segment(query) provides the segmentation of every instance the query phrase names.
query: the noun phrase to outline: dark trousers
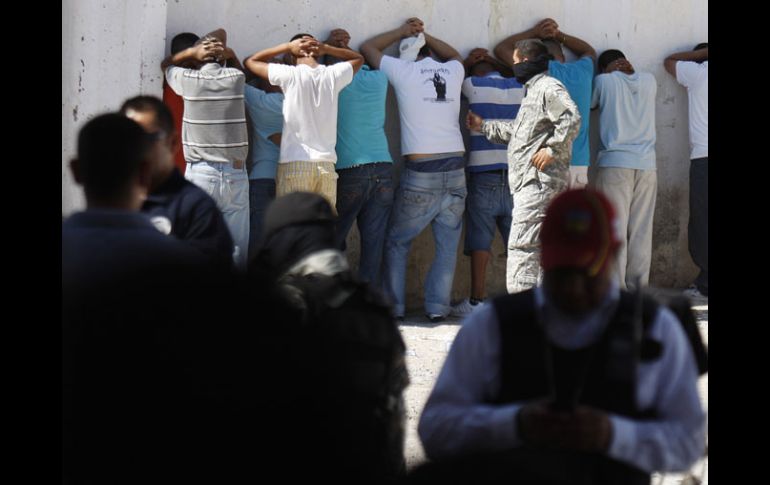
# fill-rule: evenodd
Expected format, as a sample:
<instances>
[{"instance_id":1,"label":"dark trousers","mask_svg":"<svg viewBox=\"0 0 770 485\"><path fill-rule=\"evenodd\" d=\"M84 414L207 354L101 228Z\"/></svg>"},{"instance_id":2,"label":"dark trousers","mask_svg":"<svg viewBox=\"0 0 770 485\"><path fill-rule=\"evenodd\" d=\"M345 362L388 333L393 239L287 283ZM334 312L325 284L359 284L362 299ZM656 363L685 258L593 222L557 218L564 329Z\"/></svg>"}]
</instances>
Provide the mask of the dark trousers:
<instances>
[{"instance_id":1,"label":"dark trousers","mask_svg":"<svg viewBox=\"0 0 770 485\"><path fill-rule=\"evenodd\" d=\"M700 271L694 283L703 295L708 295L708 157L691 160L690 171L689 215L688 234L688 244L690 255Z\"/></svg>"},{"instance_id":2,"label":"dark trousers","mask_svg":"<svg viewBox=\"0 0 770 485\"><path fill-rule=\"evenodd\" d=\"M276 184L274 179L249 179L249 212L250 216L249 247L248 252L249 256L256 254L260 240L264 216L268 205L275 199L276 193Z\"/></svg>"}]
</instances>

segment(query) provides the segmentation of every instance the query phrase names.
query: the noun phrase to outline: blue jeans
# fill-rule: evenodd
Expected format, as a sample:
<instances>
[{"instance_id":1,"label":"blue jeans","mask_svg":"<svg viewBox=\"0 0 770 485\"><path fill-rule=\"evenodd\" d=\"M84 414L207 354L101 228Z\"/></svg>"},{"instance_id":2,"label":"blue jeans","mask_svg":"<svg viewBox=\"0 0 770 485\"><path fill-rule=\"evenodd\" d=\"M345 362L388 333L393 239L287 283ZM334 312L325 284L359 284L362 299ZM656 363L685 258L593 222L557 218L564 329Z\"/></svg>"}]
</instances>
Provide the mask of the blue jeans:
<instances>
[{"instance_id":1,"label":"blue jeans","mask_svg":"<svg viewBox=\"0 0 770 485\"><path fill-rule=\"evenodd\" d=\"M256 253L264 217L267 207L271 201L275 199L276 193L276 184L274 179L262 178L264 179L249 179L249 212L250 216L249 239L249 248L248 253L251 257Z\"/></svg>"},{"instance_id":2,"label":"blue jeans","mask_svg":"<svg viewBox=\"0 0 770 485\"><path fill-rule=\"evenodd\" d=\"M234 245L233 257L236 269L245 272L248 259L249 227L249 189L248 180L245 168L235 169L231 163L199 161L201 162L188 162L185 173L185 178L202 189L215 200L217 206L221 211L232 237Z\"/></svg>"},{"instance_id":3,"label":"blue jeans","mask_svg":"<svg viewBox=\"0 0 770 485\"><path fill-rule=\"evenodd\" d=\"M513 199L509 187L507 170L496 170L488 172L469 172L467 181L468 191L465 216L466 222L464 252L467 256L474 251L490 251L495 234L495 227L499 230L506 246L508 241L512 218Z\"/></svg>"},{"instance_id":4,"label":"blue jeans","mask_svg":"<svg viewBox=\"0 0 770 485\"><path fill-rule=\"evenodd\" d=\"M359 278L376 287L381 285L380 277L383 251L387 226L393 204L394 194L393 195L392 163L371 163L338 171L336 208L338 213L337 232L337 246L344 251L346 238L354 222L357 220L361 243Z\"/></svg>"},{"instance_id":5,"label":"blue jeans","mask_svg":"<svg viewBox=\"0 0 770 485\"><path fill-rule=\"evenodd\" d=\"M395 315L402 316L405 310L405 283L407 259L411 243L427 225L431 224L435 245L435 256L425 280L425 312L447 316L451 309L450 300L458 247L467 192L464 169L446 172L428 173L404 169L396 196L386 242L383 272L385 290L394 301Z\"/></svg>"},{"instance_id":6,"label":"blue jeans","mask_svg":"<svg viewBox=\"0 0 770 485\"><path fill-rule=\"evenodd\" d=\"M690 175L689 208L690 212L688 226L688 247L692 258L700 271L694 283L700 292L704 295L708 296L708 157L691 160Z\"/></svg>"}]
</instances>

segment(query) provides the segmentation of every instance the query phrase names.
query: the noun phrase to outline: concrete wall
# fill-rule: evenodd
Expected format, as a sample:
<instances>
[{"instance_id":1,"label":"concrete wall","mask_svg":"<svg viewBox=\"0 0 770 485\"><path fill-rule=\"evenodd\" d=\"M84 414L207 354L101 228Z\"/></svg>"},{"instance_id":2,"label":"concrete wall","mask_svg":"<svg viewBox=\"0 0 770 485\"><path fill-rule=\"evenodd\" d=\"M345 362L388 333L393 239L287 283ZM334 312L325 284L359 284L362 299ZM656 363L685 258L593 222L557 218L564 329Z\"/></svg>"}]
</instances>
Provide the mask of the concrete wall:
<instances>
[{"instance_id":1,"label":"concrete wall","mask_svg":"<svg viewBox=\"0 0 770 485\"><path fill-rule=\"evenodd\" d=\"M163 55L167 8L165 0L124 1L120 0L65 0L62 5L62 214L67 215L84 207L83 191L73 181L67 163L76 154L77 134L81 126L90 119L104 112L117 110L125 99L140 94L162 95L162 73L159 67Z\"/></svg>"},{"instance_id":2,"label":"concrete wall","mask_svg":"<svg viewBox=\"0 0 770 485\"><path fill-rule=\"evenodd\" d=\"M686 49L708 39L708 8L706 0L543 0L536 2L521 0L380 0L376 1L246 0L173 0L164 12L160 1L132 2L126 7L120 2L81 2L65 1L63 26L63 162L67 138L75 135L71 111L77 107L81 117L105 106L112 106L135 91L159 92L160 82L155 68L161 57L158 40L165 37L166 53L172 37L183 30L202 34L221 26L228 30L228 40L240 59L258 50L287 40L294 34L304 30L322 39L335 27L344 27L352 36L351 47L356 48L367 38L400 25L407 17L418 16L426 22L426 31L451 44L464 56L475 46L491 48L506 35L529 28L544 17L554 17L563 31L585 39L599 52L609 48L621 48L637 69L653 73L658 81L657 112L658 137L657 148L659 177L651 284L665 286L686 286L695 273L686 244L688 179L687 94L663 69L662 60L669 53ZM409 261L408 306L419 309L422 298L422 284L433 256L432 237L428 229L415 240ZM488 271L489 294L504 293L505 252L499 236L493 247L493 259ZM391 89L386 124L392 156L400 157L399 129L395 100ZM65 80L69 74L69 82L81 75L91 90L87 104L82 92L76 97L81 104L65 107ZM469 295L469 258L459 256L452 299ZM99 40L81 48L88 66L80 66L78 54L65 54L66 44L75 52L82 31ZM142 40L119 35L132 25L148 34ZM357 263L357 234L354 229L349 238L351 259ZM127 59L106 60L107 47L129 54ZM108 77L115 82L107 89L98 82ZM592 126L592 147L595 155L597 136ZM166 21L166 32L157 31L158 22ZM63 175L63 207L68 184ZM107 74L106 69L122 70L121 75ZM64 70L65 63L74 70L71 74ZM76 13L66 11L76 3ZM66 29L69 15L73 27Z\"/></svg>"}]
</instances>

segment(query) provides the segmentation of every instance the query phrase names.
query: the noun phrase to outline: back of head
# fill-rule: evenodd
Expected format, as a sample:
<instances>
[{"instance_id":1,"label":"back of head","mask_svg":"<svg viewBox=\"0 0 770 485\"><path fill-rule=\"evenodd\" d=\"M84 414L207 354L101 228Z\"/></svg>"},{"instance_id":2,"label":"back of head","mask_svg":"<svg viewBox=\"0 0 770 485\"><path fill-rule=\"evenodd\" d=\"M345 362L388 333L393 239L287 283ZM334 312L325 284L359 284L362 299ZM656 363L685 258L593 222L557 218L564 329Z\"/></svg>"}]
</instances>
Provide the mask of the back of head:
<instances>
[{"instance_id":1,"label":"back of head","mask_svg":"<svg viewBox=\"0 0 770 485\"><path fill-rule=\"evenodd\" d=\"M264 218L262 238L257 256L253 263L253 270L266 272L273 277L279 276L293 264L315 251L334 248L336 216L329 202L318 194L306 192L293 192L277 198L267 208Z\"/></svg>"},{"instance_id":2,"label":"back of head","mask_svg":"<svg viewBox=\"0 0 770 485\"><path fill-rule=\"evenodd\" d=\"M99 116L91 120L82 127L78 136L78 179L82 183L87 198L92 197L107 200L125 195L135 177L139 174L142 163L148 155L151 144L151 140L142 127L132 120L118 113L107 113Z\"/></svg>"},{"instance_id":3,"label":"back of head","mask_svg":"<svg viewBox=\"0 0 770 485\"><path fill-rule=\"evenodd\" d=\"M514 49L519 52L518 53L519 58L525 58L533 60L541 56L549 55L548 47L540 39L524 39L517 42Z\"/></svg>"},{"instance_id":4,"label":"back of head","mask_svg":"<svg viewBox=\"0 0 770 485\"><path fill-rule=\"evenodd\" d=\"M171 54L173 55L193 46L200 40L199 36L193 33L185 32L177 35L172 39L171 46Z\"/></svg>"},{"instance_id":5,"label":"back of head","mask_svg":"<svg viewBox=\"0 0 770 485\"><path fill-rule=\"evenodd\" d=\"M298 58L291 53L292 52L287 52L284 56L284 62L289 65L296 65ZM307 33L298 33L291 37L290 42L292 42L298 39L301 39L306 37L312 39L316 38L312 35ZM317 58L316 54L311 56L315 59Z\"/></svg>"},{"instance_id":6,"label":"back of head","mask_svg":"<svg viewBox=\"0 0 770 485\"><path fill-rule=\"evenodd\" d=\"M624 53L619 50L615 49L608 49L599 56L597 60L597 68L599 73L603 73L609 64L616 60L621 59L626 59Z\"/></svg>"},{"instance_id":7,"label":"back of head","mask_svg":"<svg viewBox=\"0 0 770 485\"><path fill-rule=\"evenodd\" d=\"M543 44L547 47L548 53L554 57L554 59L560 62L565 62L565 57L560 43L554 39L542 39Z\"/></svg>"},{"instance_id":8,"label":"back of head","mask_svg":"<svg viewBox=\"0 0 770 485\"><path fill-rule=\"evenodd\" d=\"M155 124L159 130L163 131L165 135L170 135L174 130L174 122L172 113L166 105L159 98L152 96L141 95L129 99L124 102L119 111L121 114L126 115L129 111L133 111L152 114L154 118Z\"/></svg>"},{"instance_id":9,"label":"back of head","mask_svg":"<svg viewBox=\"0 0 770 485\"><path fill-rule=\"evenodd\" d=\"M617 229L617 221L614 209L605 194L589 188L564 191L552 201L547 210L540 232L541 252L541 265L545 271L564 268L585 270L589 276L594 276L602 272L611 263L616 249L622 244Z\"/></svg>"},{"instance_id":10,"label":"back of head","mask_svg":"<svg viewBox=\"0 0 770 485\"><path fill-rule=\"evenodd\" d=\"M693 50L694 51L695 51L708 48L708 43L706 42L702 43L700 43L695 46ZM703 64L701 63L705 62L705 59L694 61L698 63L699 64Z\"/></svg>"},{"instance_id":11,"label":"back of head","mask_svg":"<svg viewBox=\"0 0 770 485\"><path fill-rule=\"evenodd\" d=\"M294 41L295 40L300 39L304 37L308 37L313 38L315 37L310 34L306 33L297 33L299 34L295 34L290 40L290 42Z\"/></svg>"}]
</instances>

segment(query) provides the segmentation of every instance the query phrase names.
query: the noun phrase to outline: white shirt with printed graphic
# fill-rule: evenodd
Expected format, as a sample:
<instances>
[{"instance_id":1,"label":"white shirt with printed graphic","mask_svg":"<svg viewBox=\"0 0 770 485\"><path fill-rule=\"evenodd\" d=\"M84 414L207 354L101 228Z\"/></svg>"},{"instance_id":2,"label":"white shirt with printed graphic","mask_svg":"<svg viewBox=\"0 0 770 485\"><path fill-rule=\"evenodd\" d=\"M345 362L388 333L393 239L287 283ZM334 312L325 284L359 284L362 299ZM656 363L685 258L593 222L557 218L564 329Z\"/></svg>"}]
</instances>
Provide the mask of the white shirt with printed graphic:
<instances>
[{"instance_id":1,"label":"white shirt with printed graphic","mask_svg":"<svg viewBox=\"0 0 770 485\"><path fill-rule=\"evenodd\" d=\"M380 65L380 70L385 73L396 92L401 126L401 146L402 154L428 154L454 152L461 152L465 150L459 124L460 101L464 70L463 64L456 60L441 63L431 58L426 58L416 62L405 61L389 56L383 56Z\"/></svg>"}]
</instances>

